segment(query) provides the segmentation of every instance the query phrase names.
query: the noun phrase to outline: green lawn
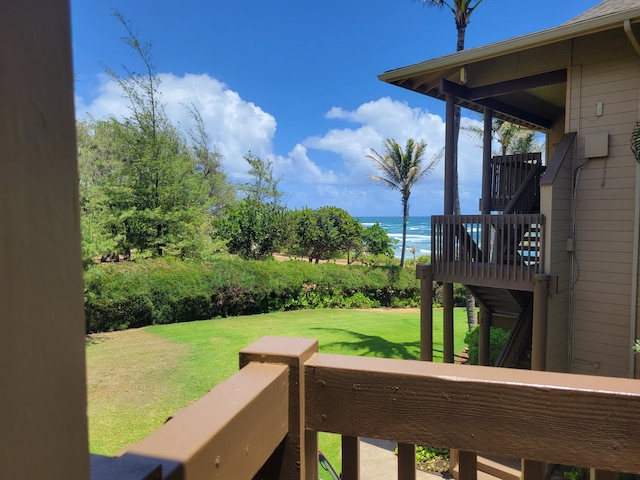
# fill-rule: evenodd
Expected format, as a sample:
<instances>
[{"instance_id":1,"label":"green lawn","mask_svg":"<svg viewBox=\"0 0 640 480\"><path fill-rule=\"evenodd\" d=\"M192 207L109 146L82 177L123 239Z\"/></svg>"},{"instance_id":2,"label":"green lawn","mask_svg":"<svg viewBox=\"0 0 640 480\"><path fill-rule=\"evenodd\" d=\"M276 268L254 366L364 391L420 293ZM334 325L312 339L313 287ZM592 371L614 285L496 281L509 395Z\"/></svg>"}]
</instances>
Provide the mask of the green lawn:
<instances>
[{"instance_id":1,"label":"green lawn","mask_svg":"<svg viewBox=\"0 0 640 480\"><path fill-rule=\"evenodd\" d=\"M187 405L236 372L238 367L238 351L261 336L272 335L318 338L320 352L408 359L417 358L419 351L419 310L327 310L321 309L288 312L156 326L94 336L87 343L87 359L90 447L92 453L114 455L128 444L139 440L158 427L175 411ZM455 352L461 351L466 330L466 313L464 309L455 309ZM338 440L331 435L322 435L320 447L335 465L340 466ZM434 361L441 361L442 341L441 310L434 313Z\"/></svg>"}]
</instances>

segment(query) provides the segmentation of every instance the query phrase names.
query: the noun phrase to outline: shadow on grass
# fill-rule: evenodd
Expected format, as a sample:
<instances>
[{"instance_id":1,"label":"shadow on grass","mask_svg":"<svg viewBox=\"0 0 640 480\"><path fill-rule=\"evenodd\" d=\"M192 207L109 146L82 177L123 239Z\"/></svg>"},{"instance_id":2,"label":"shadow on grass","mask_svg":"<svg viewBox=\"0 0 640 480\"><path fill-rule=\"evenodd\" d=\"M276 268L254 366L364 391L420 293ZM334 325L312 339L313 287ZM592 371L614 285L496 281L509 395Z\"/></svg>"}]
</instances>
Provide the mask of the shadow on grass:
<instances>
[{"instance_id":1,"label":"shadow on grass","mask_svg":"<svg viewBox=\"0 0 640 480\"><path fill-rule=\"evenodd\" d=\"M384 358L418 359L420 346L419 341L398 343L391 342L382 337L375 335L368 335L344 329L318 327L313 329L335 333L340 333L354 338L350 341L348 340L323 344L330 348L338 348L342 350L350 350L358 353L359 356L372 356Z\"/></svg>"}]
</instances>

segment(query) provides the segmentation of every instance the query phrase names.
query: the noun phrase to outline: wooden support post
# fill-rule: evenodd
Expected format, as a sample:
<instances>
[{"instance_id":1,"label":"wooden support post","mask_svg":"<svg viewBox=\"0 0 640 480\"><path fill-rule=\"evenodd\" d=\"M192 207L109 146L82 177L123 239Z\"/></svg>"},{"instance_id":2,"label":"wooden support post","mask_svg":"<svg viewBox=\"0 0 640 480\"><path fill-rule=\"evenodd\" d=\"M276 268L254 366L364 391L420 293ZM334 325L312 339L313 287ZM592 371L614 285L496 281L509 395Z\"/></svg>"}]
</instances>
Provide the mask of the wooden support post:
<instances>
[{"instance_id":1,"label":"wooden support post","mask_svg":"<svg viewBox=\"0 0 640 480\"><path fill-rule=\"evenodd\" d=\"M431 265L418 264L416 267L416 278L420 280L420 360L425 361L433 361L433 273Z\"/></svg>"},{"instance_id":2,"label":"wooden support post","mask_svg":"<svg viewBox=\"0 0 640 480\"><path fill-rule=\"evenodd\" d=\"M87 479L90 473L85 357L85 331L79 210L77 150L75 136L71 25L68 0L0 1L0 64L3 72L0 76L0 314L3 331L0 340L1 357L0 464L2 478Z\"/></svg>"},{"instance_id":3,"label":"wooden support post","mask_svg":"<svg viewBox=\"0 0 640 480\"><path fill-rule=\"evenodd\" d=\"M458 480L477 480L477 457L476 453L467 451L458 451Z\"/></svg>"},{"instance_id":4,"label":"wooden support post","mask_svg":"<svg viewBox=\"0 0 640 480\"><path fill-rule=\"evenodd\" d=\"M620 474L617 472L608 471L591 468L590 471L590 480L618 480Z\"/></svg>"},{"instance_id":5,"label":"wooden support post","mask_svg":"<svg viewBox=\"0 0 640 480\"><path fill-rule=\"evenodd\" d=\"M549 288L549 275L538 274L534 276L533 320L531 370L543 371L546 370L547 317L548 298ZM546 465L544 462L522 459L522 480L544 480L546 473Z\"/></svg>"},{"instance_id":6,"label":"wooden support post","mask_svg":"<svg viewBox=\"0 0 640 480\"><path fill-rule=\"evenodd\" d=\"M544 480L546 472L546 464L543 462L523 459L521 463L521 480Z\"/></svg>"},{"instance_id":7,"label":"wooden support post","mask_svg":"<svg viewBox=\"0 0 640 480\"><path fill-rule=\"evenodd\" d=\"M487 107L484 112L483 154L482 179L482 187L481 210L481 214L491 214L491 185L492 181L491 160L491 144L493 136L492 127L493 111ZM487 254L489 253L486 247L487 244L483 244L482 247L483 251ZM488 232L483 232L483 240L486 236L488 240Z\"/></svg>"},{"instance_id":8,"label":"wooden support post","mask_svg":"<svg viewBox=\"0 0 640 480\"><path fill-rule=\"evenodd\" d=\"M443 359L444 363L454 363L454 333L453 329L454 319L453 288L453 284L449 283L444 283L443 287Z\"/></svg>"},{"instance_id":9,"label":"wooden support post","mask_svg":"<svg viewBox=\"0 0 640 480\"><path fill-rule=\"evenodd\" d=\"M415 445L411 444L398 443L398 480L416 480L416 452Z\"/></svg>"},{"instance_id":10,"label":"wooden support post","mask_svg":"<svg viewBox=\"0 0 640 480\"><path fill-rule=\"evenodd\" d=\"M490 338L491 316L491 312L487 310L484 306L480 306L479 325L479 353L478 364L484 366L490 366Z\"/></svg>"},{"instance_id":11,"label":"wooden support post","mask_svg":"<svg viewBox=\"0 0 640 480\"><path fill-rule=\"evenodd\" d=\"M549 275L538 274L534 276L533 321L532 348L532 370L542 371L546 370L546 354L547 332L547 319L549 284Z\"/></svg>"},{"instance_id":12,"label":"wooden support post","mask_svg":"<svg viewBox=\"0 0 640 480\"><path fill-rule=\"evenodd\" d=\"M318 349L317 340L285 337L263 337L240 351L240 368L251 362L280 363L288 365L290 369L289 378L290 391L289 414L289 433L286 438L280 473L280 478L307 480L317 480L318 476L317 441L317 432L305 430L305 397L304 364Z\"/></svg>"},{"instance_id":13,"label":"wooden support post","mask_svg":"<svg viewBox=\"0 0 640 480\"><path fill-rule=\"evenodd\" d=\"M360 476L359 474L360 470L360 441L358 437L346 436L342 436L342 472L341 476L342 480L359 480Z\"/></svg>"},{"instance_id":14,"label":"wooden support post","mask_svg":"<svg viewBox=\"0 0 640 480\"><path fill-rule=\"evenodd\" d=\"M446 98L445 148L444 184L444 215L452 215L454 212L454 182L455 172L454 168L455 156L455 131L454 127L455 105L455 98L451 95L447 93Z\"/></svg>"}]
</instances>

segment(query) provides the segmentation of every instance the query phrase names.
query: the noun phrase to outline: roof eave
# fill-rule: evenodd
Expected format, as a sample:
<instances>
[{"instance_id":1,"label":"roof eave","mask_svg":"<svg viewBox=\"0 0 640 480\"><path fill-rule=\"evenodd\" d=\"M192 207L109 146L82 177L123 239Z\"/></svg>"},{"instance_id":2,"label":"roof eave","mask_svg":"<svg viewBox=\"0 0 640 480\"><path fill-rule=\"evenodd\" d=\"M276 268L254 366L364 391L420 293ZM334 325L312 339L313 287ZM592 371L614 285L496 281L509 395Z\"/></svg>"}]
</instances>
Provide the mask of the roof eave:
<instances>
[{"instance_id":1,"label":"roof eave","mask_svg":"<svg viewBox=\"0 0 640 480\"><path fill-rule=\"evenodd\" d=\"M394 83L415 75L463 66L475 62L504 55L515 52L562 41L619 27L623 28L624 21L629 20L633 23L640 21L640 7L622 12L574 23L566 24L560 26L526 35L467 50L462 51L449 55L388 71L378 75L379 80L389 83Z\"/></svg>"}]
</instances>

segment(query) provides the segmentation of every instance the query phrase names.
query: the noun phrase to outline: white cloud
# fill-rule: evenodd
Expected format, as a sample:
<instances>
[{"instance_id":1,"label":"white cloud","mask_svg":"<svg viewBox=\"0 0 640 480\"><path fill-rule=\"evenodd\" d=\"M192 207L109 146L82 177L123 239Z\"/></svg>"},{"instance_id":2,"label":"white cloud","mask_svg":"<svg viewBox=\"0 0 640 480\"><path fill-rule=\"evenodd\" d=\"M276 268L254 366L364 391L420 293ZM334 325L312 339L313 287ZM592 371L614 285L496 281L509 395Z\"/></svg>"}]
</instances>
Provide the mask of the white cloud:
<instances>
[{"instance_id":1,"label":"white cloud","mask_svg":"<svg viewBox=\"0 0 640 480\"><path fill-rule=\"evenodd\" d=\"M238 176L249 168L243 158L250 149L255 155L262 157L271 155L273 138L276 130L276 121L274 117L251 102L244 101L238 93L232 90L225 84L205 74L197 75L189 74L179 77L172 74L161 74L162 101L165 105L167 115L173 123L180 123L186 130L194 124L186 107L194 104L198 109L211 136L212 146L216 145L223 156L223 166L233 176ZM83 117L87 113L97 119L113 115L120 119L129 114L129 104L114 81L106 76L101 76L97 96L87 104L80 98L76 99L78 116Z\"/></svg>"},{"instance_id":2,"label":"white cloud","mask_svg":"<svg viewBox=\"0 0 640 480\"><path fill-rule=\"evenodd\" d=\"M398 215L400 210L399 194L388 190L368 179L366 175L376 173L370 160L366 158L372 148L380 150L385 138L392 138L402 144L409 138L424 140L428 144L426 158L430 159L442 150L446 127L442 117L387 97L365 103L351 111L337 106L326 112L326 119L351 123L352 127L331 129L324 134L301 139L284 155L272 151L277 126L276 119L257 105L242 99L241 95L223 83L205 74L200 75L188 74L180 77L172 74L162 74L162 100L166 105L166 112L171 121L189 129L193 122L185 106L194 104L199 110L215 144L223 155L223 167L234 179L242 179L249 167L242 157L250 150L260 158L273 160L275 174L283 179L281 183L290 207L334 205L359 215L370 214ZM461 133L459 145L459 182L463 213L477 212L480 183L481 153L476 140ZM88 102L82 98L76 97L78 117L82 118L88 113L97 119L112 115L121 118L129 114L129 105L112 79L101 75L98 93ZM412 213L422 215L442 212L443 161L414 191L411 201Z\"/></svg>"},{"instance_id":3,"label":"white cloud","mask_svg":"<svg viewBox=\"0 0 640 480\"><path fill-rule=\"evenodd\" d=\"M425 158L430 160L443 149L445 136L445 123L443 118L420 108L413 108L404 103L386 97L366 103L351 111L338 107L333 107L325 116L332 120L343 120L356 124L353 128L333 129L322 136L309 137L302 142L309 150L332 152L342 158L344 170L349 173L349 182L371 193L370 199L387 205L397 193L385 192L373 193L374 189L383 190L381 186L375 185L366 175L375 173L372 163L366 157L373 148L379 151L385 138L393 138L402 145L409 138L425 141L428 145ZM477 141L461 132L459 143L459 184L461 200L464 212L473 213L477 211L479 194L482 157L481 151L477 146ZM423 214L442 212L444 164L442 160L431 174L419 185L415 187L411 203L417 207L424 204L427 209L420 207ZM464 119L470 123L476 120Z\"/></svg>"}]
</instances>

